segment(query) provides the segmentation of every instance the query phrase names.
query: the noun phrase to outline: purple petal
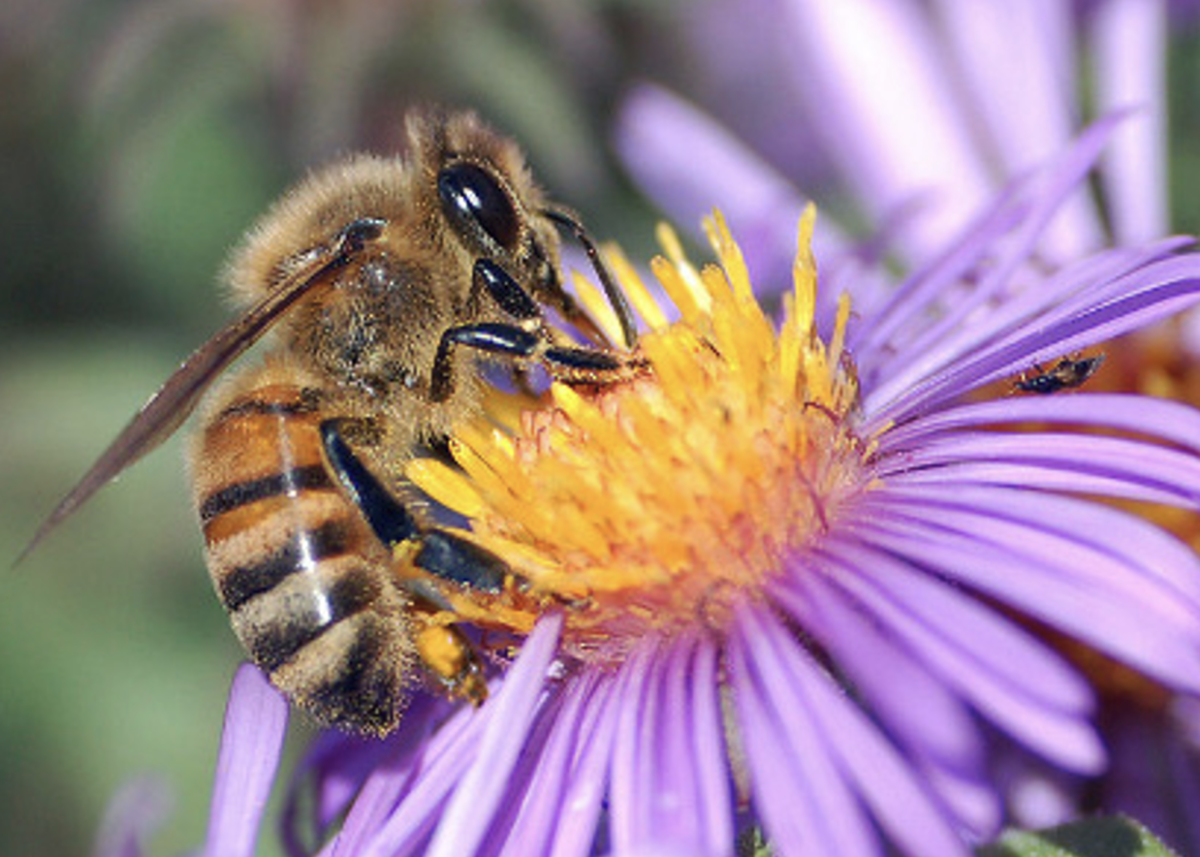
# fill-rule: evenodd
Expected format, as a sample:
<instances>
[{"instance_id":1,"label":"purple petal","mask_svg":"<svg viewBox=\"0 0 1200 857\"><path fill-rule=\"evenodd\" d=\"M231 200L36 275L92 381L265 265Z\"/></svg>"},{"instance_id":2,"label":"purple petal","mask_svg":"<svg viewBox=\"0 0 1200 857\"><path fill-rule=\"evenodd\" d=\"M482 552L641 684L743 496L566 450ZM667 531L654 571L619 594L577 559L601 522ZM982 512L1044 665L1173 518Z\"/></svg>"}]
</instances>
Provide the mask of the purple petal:
<instances>
[{"instance_id":1,"label":"purple petal","mask_svg":"<svg viewBox=\"0 0 1200 857\"><path fill-rule=\"evenodd\" d=\"M1116 242L1128 243L1150 239L1167 232L1166 149L1168 140L1165 99L1167 90L1165 69L1167 16L1163 3L1120 0L1098 4L1090 26L1099 114L1116 109L1137 108L1134 119L1118 132L1106 154L1101 176L1111 203L1108 209Z\"/></svg>"},{"instance_id":2,"label":"purple petal","mask_svg":"<svg viewBox=\"0 0 1200 857\"><path fill-rule=\"evenodd\" d=\"M878 474L885 479L919 470L949 468L959 463L1008 462L1110 478L1117 484L1126 483L1131 491L1140 486L1169 497L1174 505L1195 508L1200 500L1200 462L1195 455L1133 439L1048 432L1031 433L958 432L929 441L881 463Z\"/></svg>"},{"instance_id":3,"label":"purple petal","mask_svg":"<svg viewBox=\"0 0 1200 857\"><path fill-rule=\"evenodd\" d=\"M797 97L811 99L813 113L821 118L814 125L831 157L837 160L855 195L876 221L887 220L893 212L919 198L925 205L920 217L912 219L900 245L912 258L923 258L939 250L944 238L972 214L991 191L991 182L965 127L954 110L953 77L938 61L939 55L924 15L908 4L849 1L836 3L791 1L774 3L780 38L790 42L788 75Z\"/></svg>"},{"instance_id":4,"label":"purple petal","mask_svg":"<svg viewBox=\"0 0 1200 857\"><path fill-rule=\"evenodd\" d=\"M1091 711L1092 695L1086 682L1064 661L1035 638L981 602L910 565L920 552L889 557L861 549L861 545L833 540L821 550L839 571L830 581L852 596L907 642L923 652L927 663L957 684L969 684L977 694L976 703L985 698L1001 701L990 710L1013 705L1019 710L1029 705L1049 709L1075 720ZM970 682L956 681L969 672Z\"/></svg>"},{"instance_id":5,"label":"purple petal","mask_svg":"<svg viewBox=\"0 0 1200 857\"><path fill-rule=\"evenodd\" d=\"M853 328L848 335L848 343L855 352L865 357L876 351L884 351L900 334L907 334L914 325L914 309L925 313L963 280L967 279L983 259L993 254L1000 239L1020 223L1028 207L1029 186L1033 181L1027 177L1012 185L996 197L992 205L966 224L959 238L946 247L934 261L916 270L895 289L889 300L872 314L871 324Z\"/></svg>"},{"instance_id":6,"label":"purple petal","mask_svg":"<svg viewBox=\"0 0 1200 857\"><path fill-rule=\"evenodd\" d=\"M734 839L727 771L723 763L724 745L716 699L715 655L709 643L703 674L694 673L692 663L700 643L688 638L669 641L646 641L625 666L625 705L619 717L612 771L612 844L622 853L660 846L681 847L695 854L721 854ZM698 704L697 696L708 701Z\"/></svg>"},{"instance_id":7,"label":"purple petal","mask_svg":"<svg viewBox=\"0 0 1200 857\"><path fill-rule=\"evenodd\" d=\"M974 353L979 345L1015 328L1090 284L1101 284L1183 245L1179 242L1160 242L1148 248L1109 251L1070 264L1050 278L1036 273L1037 288L1014 288L1029 276L1029 258L1047 223L1059 209L1065 195L1078 185L1122 120L1115 115L1093 125L1060 157L1012 184L930 264L914 272L879 313L848 341L864 361L869 376L903 389L907 385L892 378L899 373L917 380ZM920 362L887 360L877 367L869 365L871 351L893 351L921 354ZM961 286L978 278L979 282L964 293ZM1032 267L1039 272L1045 265L1041 261ZM936 349L935 354L925 355L925 349ZM954 296L947 305L946 294Z\"/></svg>"},{"instance_id":8,"label":"purple petal","mask_svg":"<svg viewBox=\"0 0 1200 857\"><path fill-rule=\"evenodd\" d=\"M487 706L487 720L476 759L457 785L427 852L427 857L454 857L475 852L487 831L496 808L504 797L508 777L523 746L543 691L546 674L555 656L562 623L562 615L550 615L540 620L523 645L517 661L506 674L500 690Z\"/></svg>"},{"instance_id":9,"label":"purple petal","mask_svg":"<svg viewBox=\"0 0 1200 857\"><path fill-rule=\"evenodd\" d=\"M123 785L111 799L105 811L92 854L96 857L141 857L146 853L145 842L167 818L174 802L170 791L164 783L155 777L140 777Z\"/></svg>"},{"instance_id":10,"label":"purple petal","mask_svg":"<svg viewBox=\"0 0 1200 857\"><path fill-rule=\"evenodd\" d=\"M1190 405L1153 397L1125 394L1091 393L1085 395L1036 397L1016 396L942 409L887 432L880 440L890 450L900 450L925 443L927 439L942 433L965 428L990 427L1007 423L1063 423L1123 430L1151 436L1200 453L1200 411Z\"/></svg>"},{"instance_id":11,"label":"purple petal","mask_svg":"<svg viewBox=\"0 0 1200 857\"><path fill-rule=\"evenodd\" d=\"M1192 628L1175 627L1132 607L1138 606L1108 581L1058 561L1051 541L1029 528L1020 544L991 542L977 530L966 532L951 528L940 511L927 522L913 514L894 520L879 520L863 538L887 551L917 558L925 568L959 581L1017 608L1170 685L1190 690L1200 684L1200 651ZM1043 690L1042 679L1031 675L1023 693Z\"/></svg>"},{"instance_id":12,"label":"purple petal","mask_svg":"<svg viewBox=\"0 0 1200 857\"><path fill-rule=\"evenodd\" d=\"M505 789L500 801L492 812L488 829L478 849L472 853L477 857L495 857L511 847L515 839L513 830L522 808L535 799L531 791L536 776L545 763L545 754L551 738L557 731L561 731L564 699L564 684L556 682L548 685L524 740L523 746L512 769L506 778ZM535 832L535 836L548 836L552 831L552 826ZM526 843L526 853L536 853L531 843Z\"/></svg>"},{"instance_id":13,"label":"purple petal","mask_svg":"<svg viewBox=\"0 0 1200 857\"><path fill-rule=\"evenodd\" d=\"M1073 319L1108 300L1130 292L1130 277L1144 277L1143 268L1167 258L1192 240L1175 237L1137 248L1104 251L1066 265L1050 275L1035 275L1036 282L992 278L958 299L955 307L935 314L943 317L935 324L926 324L919 334L883 347L887 351L927 353L919 370L905 361L888 359L878 368L865 359L864 366L872 385L893 384L895 375L904 374L918 384L920 374L939 373L939 384L947 389L964 390L1025 370L1039 361L1056 357L1073 349L1060 341L1052 325ZM952 293L958 290L943 277L940 282ZM1030 320L1037 319L1037 328L1031 328Z\"/></svg>"},{"instance_id":14,"label":"purple petal","mask_svg":"<svg viewBox=\"0 0 1200 857\"><path fill-rule=\"evenodd\" d=\"M364 738L331 730L319 735L293 773L283 813L283 838L288 853L297 857L311 853L311 848L305 840L322 841L331 827L343 817L353 801L362 793L364 784L372 774L392 770L407 763L408 759L428 737L434 726L434 720L446 717L445 700L424 694L417 697L405 712L401 729L384 741ZM301 821L311 822L312 831L298 830ZM305 790L312 790L311 808L306 808ZM377 781L369 791L379 789Z\"/></svg>"},{"instance_id":15,"label":"purple petal","mask_svg":"<svg viewBox=\"0 0 1200 857\"><path fill-rule=\"evenodd\" d=\"M999 363L1015 362L1053 348L1058 354L1079 350L1133 331L1195 306L1200 300L1200 256L1189 254L1149 265L1137 272L1125 286L1128 293L1043 328L1040 323L1020 338L996 347L995 358ZM919 378L907 376L908 386L897 387L892 379L887 389L871 390L863 406L871 414L867 425L880 425L888 421L904 422L948 399L960 396L969 390L952 372L932 383L922 383ZM927 366L922 360L922 370L937 371L937 366Z\"/></svg>"},{"instance_id":16,"label":"purple petal","mask_svg":"<svg viewBox=\"0 0 1200 857\"><path fill-rule=\"evenodd\" d=\"M1004 730L1064 768L1093 773L1103 765L1103 750L1085 717L1088 698L1086 685L1056 656L1014 626L1003 627L1003 622L976 603L935 581L918 582L924 577L887 552L839 543L826 559L838 572L833 582L871 613L946 682ZM886 547L899 556L923 556L919 545L888 538ZM1012 676L1012 664L1025 666L1024 675ZM869 537L872 542L880 541L873 530ZM988 648L1000 643L1004 648Z\"/></svg>"},{"instance_id":17,"label":"purple petal","mask_svg":"<svg viewBox=\"0 0 1200 857\"><path fill-rule=\"evenodd\" d=\"M992 300L1010 289L1013 277L1028 261L1048 222L1091 167L1120 121L1120 117L1111 117L1091 125L1062 155L1014 187L986 217L991 224L987 233L981 233L977 228L963 233L962 242L979 253L986 253L990 263L980 283L955 302L948 317L931 326L928 317L930 306L926 301L895 301L890 325L898 330L909 328L920 331L925 343L936 346L913 349L913 343L906 343L907 352L914 358L895 363L895 373L871 391L867 403L869 412L878 408L872 402L889 401L969 351L971 343L963 338L973 335L973 342L986 342L987 338L972 325L965 334L952 335L973 310L989 305ZM929 273L919 272L913 276L913 283L921 283L937 272L938 262ZM959 265L971 257L959 258L953 245L949 254ZM1020 216L1001 232L996 230L1019 211Z\"/></svg>"},{"instance_id":18,"label":"purple petal","mask_svg":"<svg viewBox=\"0 0 1200 857\"><path fill-rule=\"evenodd\" d=\"M720 700L717 645L711 640L703 637L696 645L690 670L692 697L689 711L693 719L689 729L696 768L697 801L702 838L712 853L720 853L720 844L732 842L734 837L731 813L734 803L731 792L727 750L724 741L724 719Z\"/></svg>"},{"instance_id":19,"label":"purple petal","mask_svg":"<svg viewBox=\"0 0 1200 857\"><path fill-rule=\"evenodd\" d=\"M780 606L788 610L805 629L821 642L883 725L891 732L945 803L974 834L982 838L995 833L1002 813L996 794L987 781L983 742L973 719L960 698L866 615L812 570L795 574L787 586L779 586L773 593Z\"/></svg>"},{"instance_id":20,"label":"purple petal","mask_svg":"<svg viewBox=\"0 0 1200 857\"><path fill-rule=\"evenodd\" d=\"M938 0L934 14L943 23L940 30L949 43L956 61L966 79L972 104L977 106L990 141L1003 161L1005 173L1018 173L1057 151L1067 142L1077 120L1074 88L1075 63L1070 12L1066 3L1041 0L1018 0L1001 4L963 4L948 0Z\"/></svg>"},{"instance_id":21,"label":"purple petal","mask_svg":"<svg viewBox=\"0 0 1200 857\"><path fill-rule=\"evenodd\" d=\"M449 794L475 756L486 719L483 712L462 707L425 742L417 745L415 755L405 745L396 746L391 759L380 765L367 780L350 811L332 853L336 855L393 855L420 852L438 819Z\"/></svg>"},{"instance_id":22,"label":"purple petal","mask_svg":"<svg viewBox=\"0 0 1200 857\"><path fill-rule=\"evenodd\" d=\"M1052 464L1043 461L1035 462L982 461L960 463L937 469L891 475L889 483L916 486L935 486L938 492L952 491L958 486L976 487L980 485L1065 492L1133 500L1175 506L1180 504L1179 493L1163 490L1148 484L1136 484L1123 477L1083 472L1073 469L1055 469Z\"/></svg>"},{"instance_id":23,"label":"purple petal","mask_svg":"<svg viewBox=\"0 0 1200 857\"><path fill-rule=\"evenodd\" d=\"M654 640L637 648L622 666L619 693L622 704L618 716L612 757L611 782L612 840L618 851L638 844L649 825L649 809L642 803L647 793L652 793L653 783L649 782L650 762L639 751L638 731L642 729L649 729L652 737L655 725L653 721L656 707L654 673L655 661Z\"/></svg>"},{"instance_id":24,"label":"purple petal","mask_svg":"<svg viewBox=\"0 0 1200 857\"><path fill-rule=\"evenodd\" d=\"M795 704L795 691L788 687L795 680L790 672L815 668L809 661L793 656L789 671L781 670L769 651L770 643L757 631L763 624L775 621L768 612L746 607L739 612L728 648L739 729L751 778L752 799L769 838L781 854L835 854L853 857L882 854L883 850L848 783L830 757L830 742L842 736L822 733L804 706Z\"/></svg>"},{"instance_id":25,"label":"purple petal","mask_svg":"<svg viewBox=\"0 0 1200 857\"><path fill-rule=\"evenodd\" d=\"M590 854L608 783L608 773L620 706L618 681L605 673L597 676L597 697L585 712L589 722L583 727L587 737L578 748L563 797L554 841L548 857L579 857Z\"/></svg>"},{"instance_id":26,"label":"purple petal","mask_svg":"<svg viewBox=\"0 0 1200 857\"><path fill-rule=\"evenodd\" d=\"M964 82L966 109L960 120L968 127L984 126L987 151L1000 159L998 175L1018 174L1064 148L1080 119L1075 81L1077 61L1069 3L1040 0L1015 0L1001 4L966 4L949 0L939 0L935 14L956 61L954 80ZM1101 243L1101 232L1092 203L1082 190L1067 203L1047 236L1048 251L1057 258L1069 258Z\"/></svg>"},{"instance_id":27,"label":"purple petal","mask_svg":"<svg viewBox=\"0 0 1200 857\"><path fill-rule=\"evenodd\" d=\"M875 819L901 849L912 854L965 856L969 851L903 758L853 703L844 696L773 619L755 626L754 632L769 639L769 644L758 648L759 654L774 661L775 668L788 674L790 680L779 684L781 698L796 692L788 711L794 706L812 713L816 727L828 736L827 746L846 777L856 785L859 797L870 808Z\"/></svg>"},{"instance_id":28,"label":"purple petal","mask_svg":"<svg viewBox=\"0 0 1200 857\"><path fill-rule=\"evenodd\" d=\"M285 698L271 686L260 670L244 663L236 673L231 688L216 771L209 825L203 854L207 857L250 857L254 854L263 812L273 784L287 727L289 707Z\"/></svg>"},{"instance_id":29,"label":"purple petal","mask_svg":"<svg viewBox=\"0 0 1200 857\"><path fill-rule=\"evenodd\" d=\"M530 854L546 854L558 826L567 784L570 780L573 760L590 736L590 727L594 726L593 706L602 703L603 696L596 693L599 677L594 673L585 673L568 682L562 694L561 704L545 707L539 716L539 727L545 726L544 740L540 741L536 730L530 742L530 755L537 754L528 784L520 796L519 805L509 810L512 823L503 841L494 832L488 840L495 840L493 851L511 857L523 857Z\"/></svg>"},{"instance_id":30,"label":"purple petal","mask_svg":"<svg viewBox=\"0 0 1200 857\"><path fill-rule=\"evenodd\" d=\"M786 179L703 112L662 88L643 84L632 91L621 107L615 141L624 163L645 190L667 212L671 220L693 231L718 205L737 236L755 282L785 287L791 282L790 273L796 245L796 227L805 201ZM823 220L818 225L816 244L822 253L832 253L844 243ZM681 146L686 147L686 157L681 157Z\"/></svg>"},{"instance_id":31,"label":"purple petal","mask_svg":"<svg viewBox=\"0 0 1200 857\"><path fill-rule=\"evenodd\" d=\"M963 484L949 491L940 486L935 492L923 487L909 488L890 479L887 494L874 498L895 509L910 511L923 506L926 520L947 524L958 518L960 530L986 533L989 540L1021 544L1030 531L1060 544L1062 558L1073 557L1065 573L1080 577L1083 587L1106 586L1141 609L1158 612L1157 620L1172 623L1183 632L1190 632L1200 619L1200 558L1187 546L1141 517L1090 501L1026 491L994 490ZM1001 530L1013 521L1019 529Z\"/></svg>"}]
</instances>

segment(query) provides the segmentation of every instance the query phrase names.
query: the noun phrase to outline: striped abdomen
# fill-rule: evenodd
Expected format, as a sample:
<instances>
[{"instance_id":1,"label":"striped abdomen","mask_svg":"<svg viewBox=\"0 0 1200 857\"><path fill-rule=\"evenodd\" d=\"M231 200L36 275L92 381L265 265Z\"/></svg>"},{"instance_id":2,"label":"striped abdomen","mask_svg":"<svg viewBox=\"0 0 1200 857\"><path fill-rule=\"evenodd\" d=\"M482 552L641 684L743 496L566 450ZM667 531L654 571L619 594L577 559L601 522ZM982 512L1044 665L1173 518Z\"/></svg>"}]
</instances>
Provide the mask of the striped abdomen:
<instances>
[{"instance_id":1,"label":"striped abdomen","mask_svg":"<svg viewBox=\"0 0 1200 857\"><path fill-rule=\"evenodd\" d=\"M324 463L319 426L328 417L298 383L267 377L258 385L242 386L216 403L193 450L193 489L207 545L207 563L218 594L230 615L233 628L253 660L270 675L272 682L322 722L371 733L391 732L399 718L414 657L407 596L390 583L387 553L352 504L344 497Z\"/></svg>"}]
</instances>

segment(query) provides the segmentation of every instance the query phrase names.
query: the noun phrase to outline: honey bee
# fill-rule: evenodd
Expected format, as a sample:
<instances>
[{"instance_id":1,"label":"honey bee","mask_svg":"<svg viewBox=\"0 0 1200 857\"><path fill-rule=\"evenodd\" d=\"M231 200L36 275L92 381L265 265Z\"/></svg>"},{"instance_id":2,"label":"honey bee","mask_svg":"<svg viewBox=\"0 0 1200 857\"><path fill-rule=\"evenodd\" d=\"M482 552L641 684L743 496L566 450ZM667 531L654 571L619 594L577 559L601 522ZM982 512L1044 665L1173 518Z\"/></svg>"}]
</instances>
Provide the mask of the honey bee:
<instances>
[{"instance_id":1,"label":"honey bee","mask_svg":"<svg viewBox=\"0 0 1200 857\"><path fill-rule=\"evenodd\" d=\"M496 593L512 582L512 573L501 559L436 523L399 476L419 445L438 441L482 411L484 362L498 362L518 375L537 362L556 380L599 385L630 377L636 333L629 310L575 216L545 200L516 145L471 114L423 111L406 118L407 154L398 158L352 156L313 174L285 195L250 232L224 272L243 313L191 355L144 407L42 525L26 552L106 483L177 430L228 365L271 328L279 340L258 365L233 373L209 393L189 454L193 496L205 540L209 573L240 642L277 687L323 724L379 736L395 729L415 675L423 672L443 694L480 704L488 693L481 661L442 594L452 589ZM557 228L566 227L584 244L621 323L624 349L608 341L562 287ZM554 310L588 340L585 344L548 320L544 308Z\"/></svg>"},{"instance_id":2,"label":"honey bee","mask_svg":"<svg viewBox=\"0 0 1200 857\"><path fill-rule=\"evenodd\" d=\"M1062 358L1052 367L1048 369L1035 365L1035 374L1029 377L1023 376L1014 382L1014 388L1024 392L1046 395L1081 386L1099 369L1105 359L1103 353L1088 358L1076 359L1069 357Z\"/></svg>"}]
</instances>

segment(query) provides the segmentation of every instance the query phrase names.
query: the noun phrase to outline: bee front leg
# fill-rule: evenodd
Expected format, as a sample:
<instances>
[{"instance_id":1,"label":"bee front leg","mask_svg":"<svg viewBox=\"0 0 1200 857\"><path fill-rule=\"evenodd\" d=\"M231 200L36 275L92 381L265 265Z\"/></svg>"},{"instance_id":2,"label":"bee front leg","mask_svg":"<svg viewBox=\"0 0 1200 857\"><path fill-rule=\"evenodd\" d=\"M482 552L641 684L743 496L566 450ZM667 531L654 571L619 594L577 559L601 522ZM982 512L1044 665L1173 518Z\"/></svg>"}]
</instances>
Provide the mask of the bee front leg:
<instances>
[{"instance_id":1,"label":"bee front leg","mask_svg":"<svg viewBox=\"0 0 1200 857\"><path fill-rule=\"evenodd\" d=\"M541 309L531 295L505 271L503 267L491 260L481 257L474 263L472 281L472 292L475 296L485 291L503 311L515 319L528 322L535 321L540 327L543 317Z\"/></svg>"},{"instance_id":2,"label":"bee front leg","mask_svg":"<svg viewBox=\"0 0 1200 857\"><path fill-rule=\"evenodd\" d=\"M444 402L453 392L452 358L456 347L464 346L488 353L512 358L543 361L556 379L571 382L594 383L627 378L631 368L631 363L617 355L594 349L550 345L543 337L515 325L485 322L450 328L442 335L432 372L430 396L434 402Z\"/></svg>"}]
</instances>

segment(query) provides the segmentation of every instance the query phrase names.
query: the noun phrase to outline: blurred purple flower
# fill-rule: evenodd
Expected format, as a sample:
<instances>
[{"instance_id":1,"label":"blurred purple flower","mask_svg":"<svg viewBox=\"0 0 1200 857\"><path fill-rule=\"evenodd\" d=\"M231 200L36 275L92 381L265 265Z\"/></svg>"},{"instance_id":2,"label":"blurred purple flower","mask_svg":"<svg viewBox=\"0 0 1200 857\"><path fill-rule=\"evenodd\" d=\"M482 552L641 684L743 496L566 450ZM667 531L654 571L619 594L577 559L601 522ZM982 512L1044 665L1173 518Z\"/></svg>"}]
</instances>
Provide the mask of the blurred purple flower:
<instances>
[{"instance_id":1,"label":"blurred purple flower","mask_svg":"<svg viewBox=\"0 0 1200 857\"><path fill-rule=\"evenodd\" d=\"M1081 496L1151 501L1195 509L1200 495L1200 412L1181 404L1127 395L1007 396L972 402L980 387L1178 312L1200 300L1200 259L1175 238L1099 252L1050 270L1036 254L1048 225L1097 158L1115 123L1091 129L1068 152L1013 186L965 232L894 290L855 298L854 308L813 303L803 284L812 273L802 240L796 287L777 332L759 315L736 249L720 231L716 240L724 274L704 281L678 257L655 268L684 300L683 321L669 326L646 310L646 348L658 369L648 399L636 384L599 408L624 431L580 444L597 456L569 473L549 454L557 482L581 481L574 496L496 508L508 538L520 544L553 509L539 562L581 577L593 603L543 614L487 704L477 712L421 701L395 737L377 744L326 736L300 768L314 818L293 801L291 848L345 820L321 849L322 855L441 855L731 854L742 821L760 824L779 855L964 855L1003 821L1003 799L989 771L996 745L1020 747L1051 768L1085 777L1103 771L1108 759L1092 722L1093 693L1086 679L1016 617L1048 627L1179 692L1200 693L1200 559L1185 546L1139 517ZM217 784L208 853L248 854L282 734L283 704L251 673L235 684ZM614 560L584 562L570 540L597 535ZM555 419L586 424L589 402L562 394ZM675 414L651 433L637 428L646 414ZM501 481L511 464L475 449ZM483 514L474 519L481 538L501 538ZM521 479L537 480L536 462L521 457Z\"/></svg>"},{"instance_id":2,"label":"blurred purple flower","mask_svg":"<svg viewBox=\"0 0 1200 857\"><path fill-rule=\"evenodd\" d=\"M1086 117L1135 110L1113 139L1098 172L1108 202L1101 216L1083 188L1061 208L1039 251L1061 261L1102 245L1106 218L1118 243L1147 240L1165 232L1165 48L1168 4L1155 0L1021 0L967 4L945 0L851 0L832 4L815 0L716 0L689 18L691 43L703 72L691 92L699 107L649 83L633 90L623 107L616 138L622 158L641 184L677 223L694 224L715 200L726 209L736 233L755 235L761 224L791 222L806 196L854 207L876 228L893 223L892 247L909 263L924 263L1008 181L1062 148ZM766 272L777 270L790 254L782 238L757 252L752 241L747 255ZM687 139L687 157L663 144Z\"/></svg>"},{"instance_id":3,"label":"blurred purple flower","mask_svg":"<svg viewBox=\"0 0 1200 857\"><path fill-rule=\"evenodd\" d=\"M164 783L153 777L142 777L129 782L114 795L104 815L93 852L94 857L141 857L149 853L144 844L171 812L173 801L170 791Z\"/></svg>"},{"instance_id":4,"label":"blurred purple flower","mask_svg":"<svg viewBox=\"0 0 1200 857\"><path fill-rule=\"evenodd\" d=\"M1138 819L1182 855L1200 854L1200 817L1195 810L1200 804L1200 701L1193 697L1176 697L1158 708L1120 707L1107 711L1103 724L1115 765L1132 775L1107 780L1101 783L1103 807Z\"/></svg>"}]
</instances>

